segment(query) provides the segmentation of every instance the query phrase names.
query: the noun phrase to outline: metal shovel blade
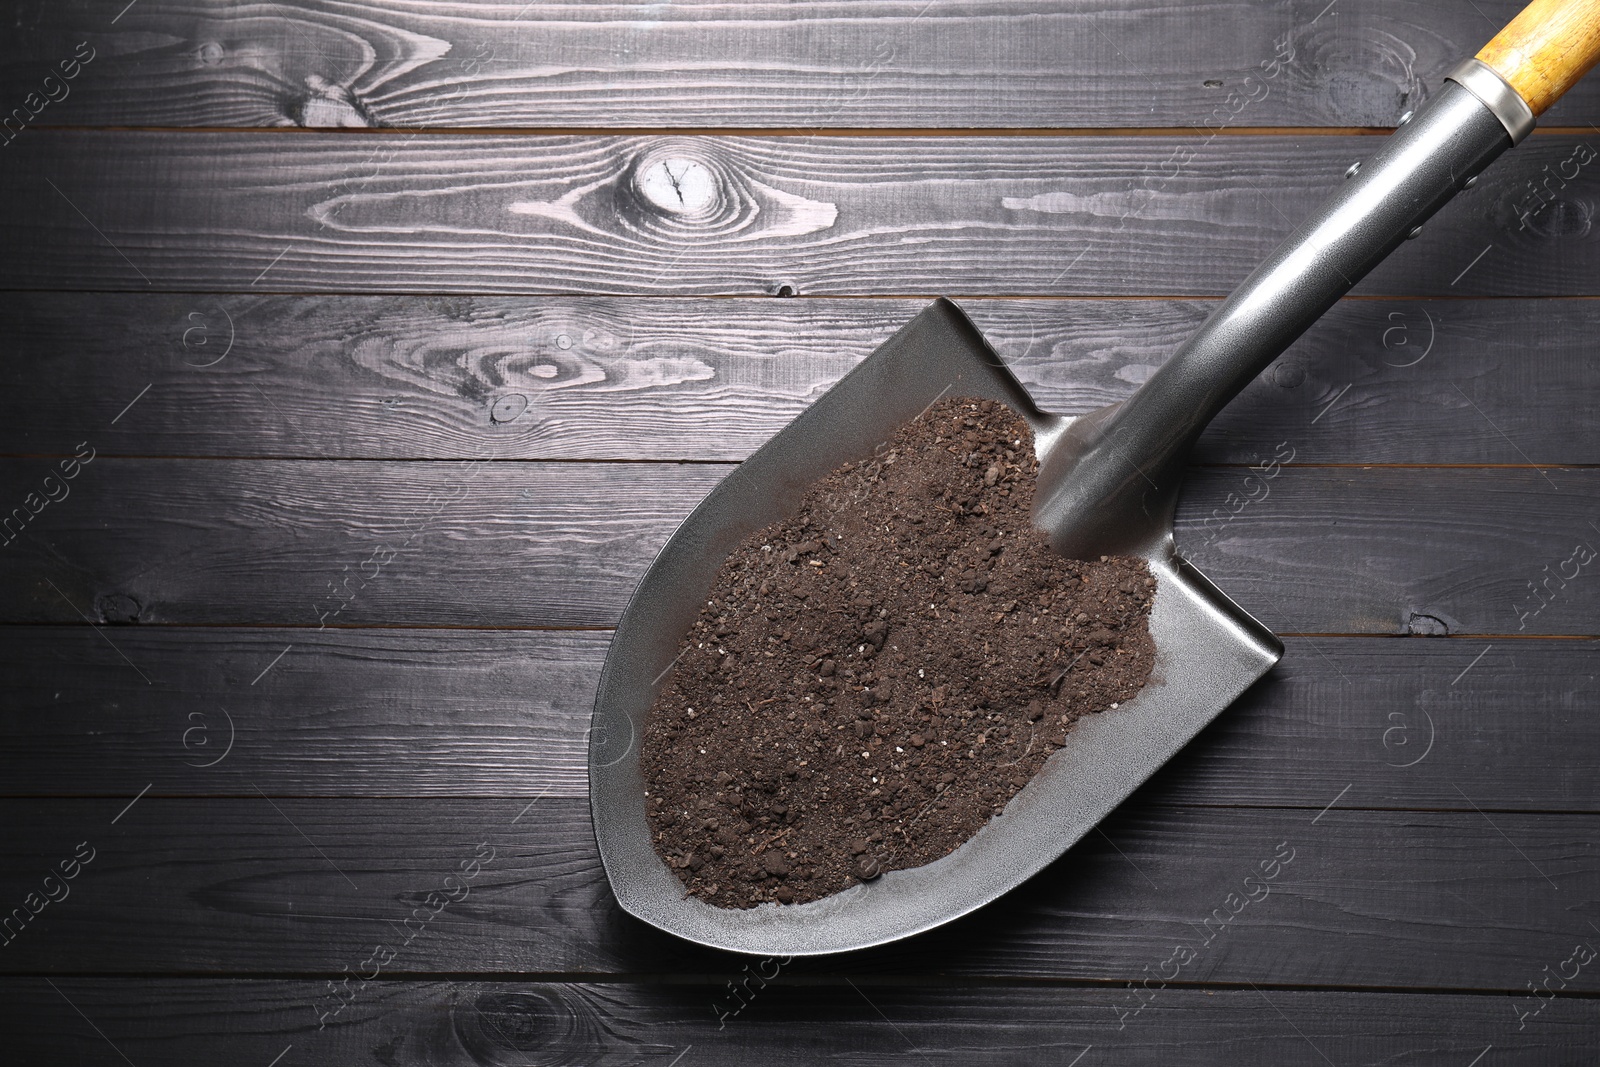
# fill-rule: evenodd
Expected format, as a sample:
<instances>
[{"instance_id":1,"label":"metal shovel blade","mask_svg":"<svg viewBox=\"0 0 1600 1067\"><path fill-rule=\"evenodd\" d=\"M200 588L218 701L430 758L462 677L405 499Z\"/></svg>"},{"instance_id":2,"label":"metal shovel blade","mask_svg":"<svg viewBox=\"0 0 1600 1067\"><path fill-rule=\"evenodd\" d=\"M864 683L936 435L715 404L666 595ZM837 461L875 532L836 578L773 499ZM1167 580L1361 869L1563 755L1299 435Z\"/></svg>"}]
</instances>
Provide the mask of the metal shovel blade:
<instances>
[{"instance_id":1,"label":"metal shovel blade","mask_svg":"<svg viewBox=\"0 0 1600 1067\"><path fill-rule=\"evenodd\" d=\"M1128 553L1144 556L1158 584L1149 621L1157 658L1147 687L1120 708L1079 720L1060 749L1007 807L954 852L925 866L893 872L812 903L725 910L691 896L652 846L639 755L646 715L725 559L745 537L793 514L806 487L845 462L867 457L895 431L944 395L1000 399L1022 414L1033 430L1043 478L1060 465L1046 462L1075 420L1041 411L957 306L941 299L915 318L720 483L679 527L650 567L620 620L600 680L590 739L589 770L591 807L600 854L616 897L625 911L671 934L715 948L761 955L818 955L875 946L933 928L979 908L1017 886L1063 854L1267 671L1283 653L1281 643L1174 552L1170 500L1150 510L1153 525Z\"/></svg>"}]
</instances>

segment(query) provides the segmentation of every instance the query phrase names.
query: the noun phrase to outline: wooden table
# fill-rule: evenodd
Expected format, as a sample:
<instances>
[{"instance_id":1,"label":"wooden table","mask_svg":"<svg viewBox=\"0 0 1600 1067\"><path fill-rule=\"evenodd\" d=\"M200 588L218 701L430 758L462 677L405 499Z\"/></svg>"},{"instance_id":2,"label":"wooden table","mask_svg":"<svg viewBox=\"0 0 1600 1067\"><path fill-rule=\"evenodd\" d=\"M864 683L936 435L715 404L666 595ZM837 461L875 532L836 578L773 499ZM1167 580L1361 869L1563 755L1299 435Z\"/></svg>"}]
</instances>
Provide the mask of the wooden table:
<instances>
[{"instance_id":1,"label":"wooden table","mask_svg":"<svg viewBox=\"0 0 1600 1067\"><path fill-rule=\"evenodd\" d=\"M596 855L585 799L585 735L609 631L656 548L718 479L936 294L956 297L1046 408L1078 413L1127 395L1331 186L1520 6L1515 0L1154 3L915 0L813 4L110 0L13 3L0 72L3 183L0 610L6 627L0 855L4 1061L59 1064L989 1064L1588 1064L1600 1043L1600 887L1597 705L1600 255L1600 78L1591 79L1243 394L1203 440L1178 518L1181 549L1287 642L1284 663L1078 848L999 904L917 940L825 961L745 960L680 944L619 912Z\"/></svg>"}]
</instances>

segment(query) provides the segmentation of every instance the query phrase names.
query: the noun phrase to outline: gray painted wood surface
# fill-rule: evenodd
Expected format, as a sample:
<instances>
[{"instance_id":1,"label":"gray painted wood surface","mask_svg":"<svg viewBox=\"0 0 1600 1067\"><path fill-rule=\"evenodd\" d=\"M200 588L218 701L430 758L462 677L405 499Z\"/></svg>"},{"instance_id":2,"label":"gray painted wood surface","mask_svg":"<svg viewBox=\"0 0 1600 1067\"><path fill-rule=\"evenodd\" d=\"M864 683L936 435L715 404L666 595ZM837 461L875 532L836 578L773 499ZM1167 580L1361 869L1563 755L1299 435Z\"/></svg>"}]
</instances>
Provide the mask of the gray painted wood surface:
<instances>
[{"instance_id":1,"label":"gray painted wood surface","mask_svg":"<svg viewBox=\"0 0 1600 1067\"><path fill-rule=\"evenodd\" d=\"M0 968L13 973L336 974L383 942L412 935L390 974L692 975L725 966L730 956L688 946L620 912L596 855L586 800L544 797L526 790L498 798L269 798L266 781L238 798L143 798L113 827L123 799L51 800L55 826L33 821L41 801L0 801L11 826L0 890L18 900L81 841L95 851L68 897L48 905L5 946ZM1376 810L1352 790L1291 809L1173 807L1138 800L1125 805L1081 846L1007 898L1007 902L901 944L795 966L800 974L1038 978L1119 983L1167 960L1177 944L1188 943L1196 956L1182 967L1182 984L1427 989L1512 994L1547 961L1558 964L1576 941L1594 940L1583 907L1600 888L1595 815ZM427 894L447 888L456 900L443 908Z\"/></svg>"},{"instance_id":2,"label":"gray painted wood surface","mask_svg":"<svg viewBox=\"0 0 1600 1067\"><path fill-rule=\"evenodd\" d=\"M573 136L418 134L96 132L37 130L13 144L0 225L16 236L11 256L0 262L0 288L117 290L688 295L1226 295L1378 143L1368 136L909 137ZM1586 164L1581 136L1536 136L1502 159L1357 287L1357 293L1409 296L1595 295L1600 263L1591 225L1600 191L1600 165ZM1573 175L1536 214L1538 184L1565 166ZM85 177L90 160L117 159L116 182Z\"/></svg>"},{"instance_id":3,"label":"gray painted wood surface","mask_svg":"<svg viewBox=\"0 0 1600 1067\"><path fill-rule=\"evenodd\" d=\"M760 982L778 963L759 961L676 984L503 981L377 981L366 985L335 1023L317 1031L319 996L329 996L324 983L305 980L60 979L55 990L38 978L0 982L0 991L37 1025L12 1045L25 1055L70 1053L76 1062L120 1062L113 1044L142 1066L189 1065L224 1047L244 1061L266 1063L287 1050L297 1064L424 1062L450 1067L580 1063L608 1067L689 1063L717 1065L898 1062L999 1065L1026 1059L1091 1067L1119 1063L1165 1067L1178 1060L1264 1067L1298 1063L1373 1063L1398 1054L1417 1063L1465 1063L1491 1049L1497 1063L1528 1066L1567 1062L1597 1039L1592 1002L1559 998L1517 1031L1522 1004L1509 997L1356 992L1164 989L1136 1016L1127 991L1077 986L887 986L865 979L819 986ZM190 1005L188 1014L150 1010L152 1002ZM49 1043L36 1036L45 1030L62 1035ZM756 992L737 1000L728 986ZM739 1002L748 1008L718 1023Z\"/></svg>"},{"instance_id":4,"label":"gray painted wood surface","mask_svg":"<svg viewBox=\"0 0 1600 1067\"><path fill-rule=\"evenodd\" d=\"M869 127L1390 126L1427 96L1458 57L1475 53L1522 5L1502 0L1457 4L1378 0L1240 2L1225 0L1196 11L1179 3L907 0L769 4L691 3L664 5L461 2L405 6L373 0L302 0L231 8L185 0L143 0L118 18L116 4L24 2L3 51L5 96L19 100L82 41L98 53L39 120L72 125L317 127ZM1600 106L1593 86L1581 85L1549 115L1555 125L1594 122Z\"/></svg>"},{"instance_id":5,"label":"gray painted wood surface","mask_svg":"<svg viewBox=\"0 0 1600 1067\"><path fill-rule=\"evenodd\" d=\"M363 628L285 634L281 629L155 627L107 629L115 648L86 626L14 627L2 662L17 720L9 732L8 794L27 797L125 796L149 783L160 796L251 795L256 785L275 795L497 797L529 792L559 799L586 796L586 741L596 677L611 635L605 632L442 630ZM1597 665L1594 640L1289 637L1284 660L1140 794L1153 803L1220 806L1300 806L1349 788L1366 806L1472 811L1471 802L1492 810L1600 812L1589 753L1600 740L1600 719L1592 714ZM129 663L155 671L146 686Z\"/></svg>"},{"instance_id":6,"label":"gray painted wood surface","mask_svg":"<svg viewBox=\"0 0 1600 1067\"><path fill-rule=\"evenodd\" d=\"M100 457L81 469L58 503L39 495L62 460L17 460L0 467L0 498L42 503L36 517L25 506L8 517L22 532L4 548L7 566L0 574L0 621L279 625L312 630L331 625L443 625L477 627L610 627L617 621L635 584L677 525L731 468L727 464L127 459ZM1178 546L1214 581L1275 630L1293 633L1595 635L1598 470L1587 467L1361 468L1298 466L1265 478L1245 467L1194 468L1186 484L1177 519Z\"/></svg>"},{"instance_id":7,"label":"gray painted wood surface","mask_svg":"<svg viewBox=\"0 0 1600 1067\"><path fill-rule=\"evenodd\" d=\"M323 297L14 293L0 296L14 357L0 399L7 446L16 453L69 455L88 437L102 455L140 456L409 459L742 460L927 304L919 300ZM1343 301L1214 421L1196 452L1197 463L1257 464L1289 440L1297 463L1600 463L1600 403L1592 338L1600 328L1600 305L1588 300L1351 300ZM1043 408L1079 415L1130 396L1216 304L1198 300L978 300L962 305Z\"/></svg>"},{"instance_id":8,"label":"gray painted wood surface","mask_svg":"<svg viewBox=\"0 0 1600 1067\"><path fill-rule=\"evenodd\" d=\"M1179 514L1179 544L1226 591L1286 636L1286 660L1079 847L999 905L920 939L843 959L793 963L746 1008L719 1021L747 961L691 948L622 916L604 883L584 802L586 717L612 624L653 551L711 486L936 294L955 295L1044 405L1074 414L1126 397L1269 247L1394 123L1519 5L1505 2L944 3L577 5L299 0L263 5L23 0L0 42L0 107L29 111L0 137L0 524L0 676L0 1017L11 1054L47 1063L947 1063L1587 1063L1600 1043L1593 974L1573 953L1597 941L1595 586L1596 525L1595 215L1600 82L1591 81L1237 399L1202 441ZM401 924L485 841L494 857L418 937ZM1243 878L1285 842L1296 857L1266 897L1232 911ZM82 843L96 851L61 901L42 879ZM81 44L93 52L59 101L44 82ZM1141 985L1186 943L1197 952L1166 987ZM400 949L334 1013L384 942ZM1293 453L1267 481L1248 465Z\"/></svg>"}]
</instances>

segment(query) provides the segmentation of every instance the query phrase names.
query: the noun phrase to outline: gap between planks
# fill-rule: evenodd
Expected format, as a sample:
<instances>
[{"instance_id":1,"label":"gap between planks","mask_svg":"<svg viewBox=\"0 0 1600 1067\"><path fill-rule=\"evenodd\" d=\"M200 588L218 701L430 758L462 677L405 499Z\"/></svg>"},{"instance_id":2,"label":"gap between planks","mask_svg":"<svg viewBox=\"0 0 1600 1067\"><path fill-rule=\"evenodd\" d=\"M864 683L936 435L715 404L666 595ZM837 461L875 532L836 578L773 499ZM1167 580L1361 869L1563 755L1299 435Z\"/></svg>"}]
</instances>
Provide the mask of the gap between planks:
<instances>
[{"instance_id":1,"label":"gap between planks","mask_svg":"<svg viewBox=\"0 0 1600 1067\"><path fill-rule=\"evenodd\" d=\"M500 982L519 985L550 985L721 986L729 980L727 972L657 971L554 972L493 970L479 971L383 971L371 984L421 985L445 982ZM919 970L915 973L870 975L789 974L783 986L841 990L857 985L876 990L996 988L1047 988L1125 991L1130 979L1004 975L946 976ZM300 981L320 982L349 976L347 971L261 971L245 969L225 971L182 970L140 971L19 970L0 973L0 983L40 979L135 981L255 981L281 983ZM1524 989L1374 984L1170 980L1160 988L1240 992L1255 990L1285 992L1495 997L1526 994ZM1558 998L1577 1000L1600 999L1600 990L1565 989L1552 994ZM829 957L810 957L825 962Z\"/></svg>"},{"instance_id":2,"label":"gap between planks","mask_svg":"<svg viewBox=\"0 0 1600 1067\"><path fill-rule=\"evenodd\" d=\"M460 458L451 456L333 456L278 454L238 454L216 455L150 453L127 453L99 451L95 458L197 462L372 463L458 463ZM1492 470L1573 471L1600 468L1600 463L1494 463L1302 462L1284 462L1280 467L1296 469ZM554 458L499 456L484 456L476 461L490 464L569 465L738 466L740 461L722 459L623 457L580 457ZM16 453L0 451L0 461L25 461L69 458L74 453ZM1191 464L1191 470L1254 469L1254 465L1236 462L1202 462Z\"/></svg>"},{"instance_id":3,"label":"gap between planks","mask_svg":"<svg viewBox=\"0 0 1600 1067\"><path fill-rule=\"evenodd\" d=\"M455 801L485 802L502 801L513 803L526 799L526 794L496 794L480 792L455 794L369 793L356 794L307 791L299 792L269 791L156 793L148 789L136 799L188 802L203 800L249 801L259 798L299 801L331 801L369 803L393 801L428 803ZM1547 816L1595 819L1594 810L1567 808L1521 808L1486 806L1469 802L1470 806L1460 807L1420 804L1415 805L1337 804L1339 813L1464 815L1489 813L1517 817ZM1130 803L1147 812L1233 811L1256 812L1326 812L1329 807L1313 804L1265 803L1209 803L1205 802L1137 800L1137 792L1119 804L1117 810ZM122 798L119 794L96 793L0 793L0 802L8 801L53 803L96 802ZM535 800L588 804L587 789L583 795L538 796Z\"/></svg>"},{"instance_id":4,"label":"gap between planks","mask_svg":"<svg viewBox=\"0 0 1600 1067\"><path fill-rule=\"evenodd\" d=\"M571 625L481 625L434 623L331 623L322 625L306 623L151 621L132 624L91 624L75 620L0 620L0 633L8 628L79 627L96 625L122 632L169 629L236 630L266 630L290 632L333 630L370 633L420 631L506 633L582 633L613 634L615 627ZM1431 634L1278 630L1273 633L1280 638L1309 638L1368 640L1415 640L1570 641L1581 642L1600 641L1600 631L1594 634L1465 632Z\"/></svg>"},{"instance_id":5,"label":"gap between planks","mask_svg":"<svg viewBox=\"0 0 1600 1067\"><path fill-rule=\"evenodd\" d=\"M121 125L69 126L40 123L28 128L63 133L173 133L293 135L298 134L337 134L357 137L370 135L580 137L645 136L770 138L939 138L1026 137L1049 138L1088 137L1165 137L1382 136L1391 134L1395 127L1338 127L1278 126L1213 128L1204 126L1096 127L824 127L654 126L444 127L272 127ZM1592 127L1580 126L1535 127L1534 136L1578 136L1592 132Z\"/></svg>"},{"instance_id":6,"label":"gap between planks","mask_svg":"<svg viewBox=\"0 0 1600 1067\"><path fill-rule=\"evenodd\" d=\"M144 293L155 298L187 296L200 297L227 297L244 295L289 298L335 298L434 299L444 296L462 299L505 300L552 302L575 300L625 300L630 302L741 301L885 302L944 299L965 303L992 302L1222 302L1228 295L1169 293L1139 294L1066 294L923 292L903 292L823 294L798 293L785 297L760 292L683 294L667 293L590 292L586 291L521 293L498 290L471 291L405 290L279 290L267 288L202 290L181 288L161 289L152 294L143 289L93 288L77 289L31 288L0 285L0 295L126 296ZM1600 301L1600 293L1514 294L1465 295L1451 294L1379 294L1345 294L1339 302L1445 302L1470 303L1532 301Z\"/></svg>"},{"instance_id":7,"label":"gap between planks","mask_svg":"<svg viewBox=\"0 0 1600 1067\"><path fill-rule=\"evenodd\" d=\"M87 288L83 289L33 288L0 285L0 295L124 296L146 294L156 297L235 297L243 295L285 298L355 298L434 299L444 296L465 299L548 301L581 300L626 300L631 302L736 301L777 300L831 302L835 301L884 302L945 299L965 304L984 302L1222 302L1228 294L1155 293L1151 294L1066 294L913 292L796 294L786 297L757 292L719 293L631 293L620 291L511 292L503 290L466 291L353 289L349 290L247 289L200 290L179 288L151 291L137 288ZM1342 296L1339 301L1475 303L1525 301L1600 301L1600 292L1592 293L1456 295L1358 294Z\"/></svg>"}]
</instances>

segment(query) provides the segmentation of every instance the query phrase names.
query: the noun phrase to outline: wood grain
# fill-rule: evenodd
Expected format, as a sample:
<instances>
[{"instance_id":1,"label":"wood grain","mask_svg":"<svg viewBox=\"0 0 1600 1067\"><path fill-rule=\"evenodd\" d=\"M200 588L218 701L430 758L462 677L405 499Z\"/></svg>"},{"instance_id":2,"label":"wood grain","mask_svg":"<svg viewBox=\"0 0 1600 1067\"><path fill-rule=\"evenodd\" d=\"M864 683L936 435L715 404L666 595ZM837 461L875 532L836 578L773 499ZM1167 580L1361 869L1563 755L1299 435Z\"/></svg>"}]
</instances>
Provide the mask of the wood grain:
<instances>
[{"instance_id":1,"label":"wood grain","mask_svg":"<svg viewBox=\"0 0 1600 1067\"><path fill-rule=\"evenodd\" d=\"M624 916L604 880L585 800L585 730L608 631L657 547L715 482L937 293L956 294L1045 406L1074 413L1122 399L1378 140L1348 130L1391 126L1518 6L1518 0L1220 0L1201 9L1160 0L971 0L657 5L295 0L268 4L19 2L0 41L1 256L0 527L0 649L7 715L0 767L0 1014L9 1055L27 1062L177 1064L869 1063L1583 1063L1600 1041L1589 970L1548 1004L1526 994L1597 934L1584 914L1597 893L1595 471L1594 301L1597 295L1600 83L1582 82L1544 117L1547 129L1496 165L1240 397L1202 442L1178 520L1179 543L1216 582L1288 638L1286 660L1076 849L998 905L911 941L828 961L798 961L723 1027L716 1006L745 961L684 944ZM408 937L407 919L488 850L469 892ZM24 917L79 841L97 850L65 898ZM363 968L378 943L399 952L343 1012L328 981ZM1265 897L1213 927L1280 846L1296 856ZM1179 944L1198 955L1150 1004L1136 988ZM66 483L53 475L73 453L95 455ZM66 95L62 62L90 50Z\"/></svg>"},{"instance_id":2,"label":"wood grain","mask_svg":"<svg viewBox=\"0 0 1600 1067\"><path fill-rule=\"evenodd\" d=\"M20 102L58 57L88 39L100 55L39 121L80 125L401 127L704 126L775 127L1090 127L1147 125L1388 126L1438 86L1445 70L1512 17L1518 4L1496 0L1467 5L1371 0L1344 0L1324 14L1322 4L1218 2L1197 10L1169 0L1069 5L1033 0L784 4L686 3L640 13L630 5L460 2L400 6L375 0L308 0L225 8L190 0L143 0L112 25L110 11L82 1L31 7L6 45L5 99ZM1592 89L1582 89L1560 113L1569 125L1593 122L1600 109Z\"/></svg>"},{"instance_id":3,"label":"wood grain","mask_svg":"<svg viewBox=\"0 0 1600 1067\"><path fill-rule=\"evenodd\" d=\"M609 633L338 629L294 637L294 648L256 685L251 684L288 642L281 631L115 627L106 636L157 683L147 687L100 635L82 626L12 628L0 653L13 715L7 733L7 795L120 797L149 783L157 796L251 795L257 784L277 795L495 797L527 792L568 799L586 796L587 733L595 688ZM1370 806L1471 811L1471 802L1491 810L1600 812L1590 755L1600 743L1594 643L1565 640L1462 641L1290 637L1284 661L1141 791L1144 800L1169 805L1300 805L1347 788Z\"/></svg>"},{"instance_id":4,"label":"wood grain","mask_svg":"<svg viewBox=\"0 0 1600 1067\"><path fill-rule=\"evenodd\" d=\"M1170 1066L1178 1049L1187 1062L1267 1067L1307 1062L1376 1063L1402 1056L1423 1063L1463 1063L1492 1045L1496 1064L1580 1063L1597 1038L1591 1001L1557 998L1520 1032L1510 1002L1478 996L1346 992L1166 989L1137 1017L1122 1019L1127 990L1073 987L933 986L862 980L805 985L781 977L764 986L726 963L718 974L678 984L402 981L371 982L336 1023L318 1032L310 1005L327 989L322 980L60 979L55 990L37 978L4 980L0 992L17 1021L9 1047L38 1062L121 1063L112 1043L141 1067L180 1067L214 1061L266 1064L290 1047L294 1065L406 1062L409 1055L443 1067L577 1064L670 1067L674 1055L696 1065L743 1067L752 1063L913 1062L940 1065L1062 1065L1081 1055L1081 1065ZM718 1005L734 1004L726 983L748 981L748 1007L719 1025ZM749 973L771 974L772 965L755 960Z\"/></svg>"},{"instance_id":5,"label":"wood grain","mask_svg":"<svg viewBox=\"0 0 1600 1067\"><path fill-rule=\"evenodd\" d=\"M56 460L13 460L0 464L0 500L44 503L19 536L0 550L0 622L116 622L283 625L305 631L331 625L450 625L480 627L609 627L669 533L730 468L723 464L185 460L121 460L102 456L83 468L59 503L43 499ZM1177 519L1178 546L1225 591L1276 631L1291 633L1594 635L1600 585L1591 580L1600 536L1592 506L1600 473L1592 469L1284 468L1266 479L1244 468L1196 468L1186 484Z\"/></svg>"},{"instance_id":6,"label":"wood grain","mask_svg":"<svg viewBox=\"0 0 1600 1067\"><path fill-rule=\"evenodd\" d=\"M484 626L609 626L669 532L730 468L724 465L502 463L472 460L437 463L105 460L84 467L66 500L46 506L0 560L0 586L8 602L20 595L38 620L80 622L89 617L157 622L234 621L309 627L389 622ZM20 461L0 474L1 497L23 503L53 467Z\"/></svg>"},{"instance_id":7,"label":"wood grain","mask_svg":"<svg viewBox=\"0 0 1600 1067\"><path fill-rule=\"evenodd\" d=\"M10 832L0 846L0 898L17 905L82 840L96 850L63 900L46 905L0 952L0 969L13 974L334 974L358 967L378 943L398 950L386 973L578 976L716 973L730 957L680 941L627 917L616 905L595 850L586 801L522 794L491 800L273 798L253 792L237 799L167 799L148 794L111 825L126 800L0 801ZM1353 789L1340 797L1318 794L1298 809L1174 808L1130 801L1082 844L996 906L902 944L796 965L793 974L1023 977L1122 982L1156 970L1180 942L1196 950L1181 982L1514 992L1591 936L1581 907L1600 887L1596 816L1478 811L1421 813L1374 810ZM1284 857L1274 879L1245 887L1274 856ZM441 909L427 894L448 888L456 900ZM1243 907L1227 899L1248 889L1257 899Z\"/></svg>"},{"instance_id":8,"label":"wood grain","mask_svg":"<svg viewBox=\"0 0 1600 1067\"><path fill-rule=\"evenodd\" d=\"M1309 470L1288 480L1246 482L1244 472L1202 471L1186 483L1175 530L1180 549L1248 611L1277 631L1439 635L1449 633L1528 635L1535 633L1589 634L1595 632L1600 583L1589 580L1600 541L1593 505L1596 472L1589 469L1456 471L1378 468ZM1263 494L1259 505L1244 502L1253 493Z\"/></svg>"},{"instance_id":9,"label":"wood grain","mask_svg":"<svg viewBox=\"0 0 1600 1067\"><path fill-rule=\"evenodd\" d=\"M1225 295L1379 142L1351 136L1135 137L764 138L659 135L601 137L79 132L36 131L18 146L0 223L16 240L0 266L0 287L22 289L675 295ZM1600 244L1588 237L1600 188L1600 168L1576 166L1577 138L1536 137L1497 163L1356 289L1362 294L1475 296L1592 295L1600 271ZM1565 166L1572 176L1545 192L1542 183Z\"/></svg>"},{"instance_id":10,"label":"wood grain","mask_svg":"<svg viewBox=\"0 0 1600 1067\"><path fill-rule=\"evenodd\" d=\"M917 300L744 300L462 297L458 298L0 293L12 354L0 400L7 447L15 453L69 455L87 437L106 455L447 459L484 454L501 459L742 460L927 304ZM1600 330L1600 306L1589 300L1505 300L1501 302L1343 300L1211 425L1194 456L1198 463L1254 463L1290 438L1299 463L1600 463L1600 439L1583 429L1600 421L1589 336ZM963 306L1044 408L1076 415L1126 398L1200 322L1214 303L1189 300L984 300ZM715 434L690 432L711 420ZM109 424L136 395L137 405Z\"/></svg>"},{"instance_id":11,"label":"wood grain","mask_svg":"<svg viewBox=\"0 0 1600 1067\"><path fill-rule=\"evenodd\" d=\"M1529 106L1535 116L1542 115L1600 60L1600 5L1591 0L1534 0L1476 55L1509 82Z\"/></svg>"},{"instance_id":12,"label":"wood grain","mask_svg":"<svg viewBox=\"0 0 1600 1067\"><path fill-rule=\"evenodd\" d=\"M595 688L610 633L336 629L294 636L292 650L256 681L290 641L278 630L115 628L109 635L126 662L94 630L81 626L10 629L0 655L17 710L8 727L6 793L121 795L129 769L147 775L159 794L253 795L254 783L284 794L315 796L501 796L525 790L560 797L586 796L586 741ZM156 683L144 685L130 661Z\"/></svg>"}]
</instances>

